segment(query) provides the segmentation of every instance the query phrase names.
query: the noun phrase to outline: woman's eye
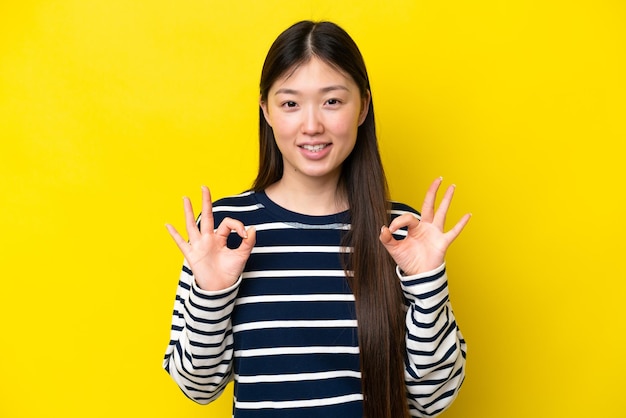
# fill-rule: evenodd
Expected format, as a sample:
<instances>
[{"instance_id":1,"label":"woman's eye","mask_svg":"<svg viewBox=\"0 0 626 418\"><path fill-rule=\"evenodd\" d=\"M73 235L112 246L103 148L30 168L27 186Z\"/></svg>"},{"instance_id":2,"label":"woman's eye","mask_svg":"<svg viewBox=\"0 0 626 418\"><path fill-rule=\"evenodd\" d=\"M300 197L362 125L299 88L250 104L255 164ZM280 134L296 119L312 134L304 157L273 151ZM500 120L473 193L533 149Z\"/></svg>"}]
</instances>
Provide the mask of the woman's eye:
<instances>
[{"instance_id":1,"label":"woman's eye","mask_svg":"<svg viewBox=\"0 0 626 418\"><path fill-rule=\"evenodd\" d=\"M332 105L337 105L341 102L337 99L329 99L328 101L327 99L327 104Z\"/></svg>"},{"instance_id":2,"label":"woman's eye","mask_svg":"<svg viewBox=\"0 0 626 418\"><path fill-rule=\"evenodd\" d=\"M285 101L282 106L285 107L289 108L293 108L297 106L296 102L292 101Z\"/></svg>"}]
</instances>

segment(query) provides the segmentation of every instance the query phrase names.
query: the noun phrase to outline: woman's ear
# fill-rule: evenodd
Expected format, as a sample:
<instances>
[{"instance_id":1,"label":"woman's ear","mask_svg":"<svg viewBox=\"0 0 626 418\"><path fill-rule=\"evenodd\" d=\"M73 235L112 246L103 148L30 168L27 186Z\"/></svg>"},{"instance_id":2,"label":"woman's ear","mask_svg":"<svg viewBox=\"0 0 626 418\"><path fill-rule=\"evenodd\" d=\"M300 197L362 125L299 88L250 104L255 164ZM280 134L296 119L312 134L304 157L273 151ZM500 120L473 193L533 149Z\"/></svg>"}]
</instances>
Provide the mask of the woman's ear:
<instances>
[{"instance_id":1,"label":"woman's ear","mask_svg":"<svg viewBox=\"0 0 626 418\"><path fill-rule=\"evenodd\" d=\"M259 100L259 104L263 112L264 117L267 123L270 127L272 126L270 120L269 113L267 105L267 102L263 101L262 97L260 97Z\"/></svg>"},{"instance_id":2,"label":"woman's ear","mask_svg":"<svg viewBox=\"0 0 626 418\"><path fill-rule=\"evenodd\" d=\"M369 107L371 99L371 94L369 90L367 90L366 93L365 97L363 97L362 101L362 105L361 112L360 112L358 125L360 126L365 120L367 116L369 111Z\"/></svg>"}]
</instances>

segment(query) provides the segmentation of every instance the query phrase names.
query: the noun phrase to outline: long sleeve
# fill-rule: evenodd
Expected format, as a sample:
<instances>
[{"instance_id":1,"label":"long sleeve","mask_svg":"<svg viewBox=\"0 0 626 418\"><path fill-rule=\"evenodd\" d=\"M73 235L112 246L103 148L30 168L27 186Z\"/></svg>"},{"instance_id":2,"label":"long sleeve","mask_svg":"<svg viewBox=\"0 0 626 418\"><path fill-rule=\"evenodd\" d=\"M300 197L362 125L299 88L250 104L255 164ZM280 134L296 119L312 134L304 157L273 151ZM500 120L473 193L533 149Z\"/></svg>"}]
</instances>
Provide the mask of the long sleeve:
<instances>
[{"instance_id":1,"label":"long sleeve","mask_svg":"<svg viewBox=\"0 0 626 418\"><path fill-rule=\"evenodd\" d=\"M449 299L445 262L438 269L418 275L404 277L398 268L402 288L409 305L406 318L406 331L407 361L405 377L411 415L415 417L429 417L437 415L450 405L457 395L465 376L466 344L456 322Z\"/></svg>"},{"instance_id":2,"label":"long sleeve","mask_svg":"<svg viewBox=\"0 0 626 418\"><path fill-rule=\"evenodd\" d=\"M197 286L190 269L184 264L177 289L172 319L171 335L162 366L172 377L187 397L201 404L209 403L218 397L232 378L233 343L231 315L241 278L230 288L217 292L205 292Z\"/></svg>"}]
</instances>

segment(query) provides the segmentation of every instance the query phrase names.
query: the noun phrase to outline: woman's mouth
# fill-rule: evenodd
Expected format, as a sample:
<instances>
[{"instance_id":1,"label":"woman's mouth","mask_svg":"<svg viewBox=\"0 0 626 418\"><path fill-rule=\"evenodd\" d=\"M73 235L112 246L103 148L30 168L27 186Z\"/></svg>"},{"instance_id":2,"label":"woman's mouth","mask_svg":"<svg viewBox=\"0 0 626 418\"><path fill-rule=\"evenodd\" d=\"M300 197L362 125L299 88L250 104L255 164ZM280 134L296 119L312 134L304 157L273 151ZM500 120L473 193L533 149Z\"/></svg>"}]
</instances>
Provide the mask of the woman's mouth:
<instances>
[{"instance_id":1,"label":"woman's mouth","mask_svg":"<svg viewBox=\"0 0 626 418\"><path fill-rule=\"evenodd\" d=\"M320 144L312 145L304 144L306 145L301 145L300 147L308 151L313 152L319 152L331 144Z\"/></svg>"}]
</instances>

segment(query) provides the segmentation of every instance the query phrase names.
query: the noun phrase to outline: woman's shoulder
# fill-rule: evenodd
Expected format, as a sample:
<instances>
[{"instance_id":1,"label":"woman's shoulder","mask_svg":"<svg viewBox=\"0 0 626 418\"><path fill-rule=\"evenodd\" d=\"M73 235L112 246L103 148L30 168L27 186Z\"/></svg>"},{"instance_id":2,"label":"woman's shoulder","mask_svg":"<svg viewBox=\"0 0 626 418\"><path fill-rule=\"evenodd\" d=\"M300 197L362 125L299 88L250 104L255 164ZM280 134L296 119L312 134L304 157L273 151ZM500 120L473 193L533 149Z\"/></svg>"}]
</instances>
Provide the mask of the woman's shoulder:
<instances>
[{"instance_id":1,"label":"woman's shoulder","mask_svg":"<svg viewBox=\"0 0 626 418\"><path fill-rule=\"evenodd\" d=\"M266 213L265 206L258 200L258 193L250 190L241 193L220 198L214 201L212 210L214 215L216 224L226 217L237 219L247 224L261 222Z\"/></svg>"},{"instance_id":2,"label":"woman's shoulder","mask_svg":"<svg viewBox=\"0 0 626 418\"><path fill-rule=\"evenodd\" d=\"M243 207L253 205L258 203L257 198L256 200L255 192L251 190L247 190L238 194L231 195L219 198L213 202L213 207L215 211L216 208L227 207L234 207L232 208Z\"/></svg>"}]
</instances>

